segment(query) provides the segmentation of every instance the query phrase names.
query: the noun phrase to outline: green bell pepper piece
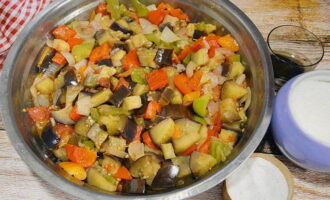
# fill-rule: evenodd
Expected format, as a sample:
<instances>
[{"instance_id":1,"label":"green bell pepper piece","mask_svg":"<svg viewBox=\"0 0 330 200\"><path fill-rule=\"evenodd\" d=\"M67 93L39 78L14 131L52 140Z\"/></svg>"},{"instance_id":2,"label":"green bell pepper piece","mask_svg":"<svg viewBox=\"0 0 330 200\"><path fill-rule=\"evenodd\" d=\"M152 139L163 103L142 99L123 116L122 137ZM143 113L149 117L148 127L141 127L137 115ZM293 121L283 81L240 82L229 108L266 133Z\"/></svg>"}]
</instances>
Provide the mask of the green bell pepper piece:
<instances>
[{"instance_id":1,"label":"green bell pepper piece","mask_svg":"<svg viewBox=\"0 0 330 200\"><path fill-rule=\"evenodd\" d=\"M90 110L91 114L91 116L94 121L98 121L100 116L100 115L97 108L91 108L91 112Z\"/></svg>"},{"instance_id":2,"label":"green bell pepper piece","mask_svg":"<svg viewBox=\"0 0 330 200\"><path fill-rule=\"evenodd\" d=\"M74 46L72 50L72 54L75 59L76 62L78 62L86 58L88 58L92 51L95 44L95 40L93 39L89 39L91 40L88 40L79 45Z\"/></svg>"},{"instance_id":3,"label":"green bell pepper piece","mask_svg":"<svg viewBox=\"0 0 330 200\"><path fill-rule=\"evenodd\" d=\"M132 81L133 81L137 83L143 84L146 83L146 72L144 68L133 68L131 76Z\"/></svg>"},{"instance_id":4,"label":"green bell pepper piece","mask_svg":"<svg viewBox=\"0 0 330 200\"><path fill-rule=\"evenodd\" d=\"M121 17L122 16L129 16L129 12L125 5L123 4L122 3L119 7Z\"/></svg>"},{"instance_id":5,"label":"green bell pepper piece","mask_svg":"<svg viewBox=\"0 0 330 200\"><path fill-rule=\"evenodd\" d=\"M148 40L155 43L155 44L159 46L161 42L160 39L160 33L158 32L152 32L154 33L146 34L145 35L145 36L147 39Z\"/></svg>"},{"instance_id":6,"label":"green bell pepper piece","mask_svg":"<svg viewBox=\"0 0 330 200\"><path fill-rule=\"evenodd\" d=\"M203 125L207 125L207 124L206 120L202 117L195 115L193 116L193 120Z\"/></svg>"},{"instance_id":7,"label":"green bell pepper piece","mask_svg":"<svg viewBox=\"0 0 330 200\"><path fill-rule=\"evenodd\" d=\"M207 106L211 98L212 97L208 94L207 94L205 95L204 95L198 98L193 101L193 108L195 112L195 113L202 117L206 117L208 113L207 108Z\"/></svg>"},{"instance_id":8,"label":"green bell pepper piece","mask_svg":"<svg viewBox=\"0 0 330 200\"><path fill-rule=\"evenodd\" d=\"M230 57L229 58L229 62L240 62L240 56L241 55L238 54L234 55Z\"/></svg>"},{"instance_id":9,"label":"green bell pepper piece","mask_svg":"<svg viewBox=\"0 0 330 200\"><path fill-rule=\"evenodd\" d=\"M183 62L186 66L191 60L192 54L190 53L183 59Z\"/></svg>"},{"instance_id":10,"label":"green bell pepper piece","mask_svg":"<svg viewBox=\"0 0 330 200\"><path fill-rule=\"evenodd\" d=\"M111 17L116 20L118 20L121 16L119 0L106 0L107 6L107 11L111 13Z\"/></svg>"},{"instance_id":11,"label":"green bell pepper piece","mask_svg":"<svg viewBox=\"0 0 330 200\"><path fill-rule=\"evenodd\" d=\"M131 0L132 6L133 4L134 10L135 10L138 17L144 17L148 15L149 11L147 7L138 0Z\"/></svg>"},{"instance_id":12,"label":"green bell pepper piece","mask_svg":"<svg viewBox=\"0 0 330 200\"><path fill-rule=\"evenodd\" d=\"M112 177L114 176L108 175L103 175L104 178L109 182L114 185L116 185L117 181L116 178Z\"/></svg>"},{"instance_id":13,"label":"green bell pepper piece","mask_svg":"<svg viewBox=\"0 0 330 200\"><path fill-rule=\"evenodd\" d=\"M210 152L212 156L216 159L218 163L220 162L224 162L228 156L231 152L232 148L231 146L220 142L212 139L210 147Z\"/></svg>"}]
</instances>

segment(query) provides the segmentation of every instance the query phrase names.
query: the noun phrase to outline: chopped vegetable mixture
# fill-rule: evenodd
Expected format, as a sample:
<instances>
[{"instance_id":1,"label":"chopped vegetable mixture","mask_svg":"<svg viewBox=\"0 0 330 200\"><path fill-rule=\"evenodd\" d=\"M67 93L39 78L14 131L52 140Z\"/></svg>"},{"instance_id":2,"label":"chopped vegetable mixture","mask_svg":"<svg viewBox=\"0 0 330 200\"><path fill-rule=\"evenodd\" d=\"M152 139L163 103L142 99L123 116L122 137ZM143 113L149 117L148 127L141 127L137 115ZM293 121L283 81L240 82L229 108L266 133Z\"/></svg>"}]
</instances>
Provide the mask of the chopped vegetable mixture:
<instances>
[{"instance_id":1,"label":"chopped vegetable mixture","mask_svg":"<svg viewBox=\"0 0 330 200\"><path fill-rule=\"evenodd\" d=\"M32 120L36 131L47 146L54 154L58 166L83 184L88 184L109 191L140 194L153 190L166 189L185 184L189 179L201 177L216 165L226 161L244 128L247 118L245 114L251 100L251 93L247 83L244 66L238 53L239 45L231 34L219 35L219 27L202 21L192 23L190 18L183 10L164 3L146 6L137 0L131 0L132 7L128 7L115 0L108 0L100 3L85 21L75 20L68 24L56 27L52 32L53 37L48 40L37 61L38 73L30 89L34 106L24 110Z\"/></svg>"}]
</instances>

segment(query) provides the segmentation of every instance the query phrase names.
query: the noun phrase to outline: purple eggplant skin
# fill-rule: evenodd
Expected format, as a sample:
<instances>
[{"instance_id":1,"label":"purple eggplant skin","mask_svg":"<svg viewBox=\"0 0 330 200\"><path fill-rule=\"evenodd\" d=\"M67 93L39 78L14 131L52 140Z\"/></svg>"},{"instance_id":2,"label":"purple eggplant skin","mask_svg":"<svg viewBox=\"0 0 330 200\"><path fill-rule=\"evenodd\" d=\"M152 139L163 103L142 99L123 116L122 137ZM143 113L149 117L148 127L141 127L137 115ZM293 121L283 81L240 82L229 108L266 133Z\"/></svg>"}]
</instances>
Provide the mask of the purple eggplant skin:
<instances>
[{"instance_id":1,"label":"purple eggplant skin","mask_svg":"<svg viewBox=\"0 0 330 200\"><path fill-rule=\"evenodd\" d=\"M163 107L161 112L161 116L168 117L170 117L175 120L176 119L186 118L191 119L193 115L192 116L192 112L187 106L176 104L170 104L168 105Z\"/></svg>"},{"instance_id":2,"label":"purple eggplant skin","mask_svg":"<svg viewBox=\"0 0 330 200\"><path fill-rule=\"evenodd\" d=\"M105 58L107 59L103 59L96 61L96 64L100 65L113 66L112 60L109 58Z\"/></svg>"},{"instance_id":3,"label":"purple eggplant skin","mask_svg":"<svg viewBox=\"0 0 330 200\"><path fill-rule=\"evenodd\" d=\"M52 63L52 58L53 58L55 54L55 49L54 51L53 49L49 51L39 66L38 64L37 67L38 68L40 73L42 73L46 72L46 71L51 63Z\"/></svg>"},{"instance_id":4,"label":"purple eggplant skin","mask_svg":"<svg viewBox=\"0 0 330 200\"><path fill-rule=\"evenodd\" d=\"M42 139L47 146L51 149L55 148L60 141L60 137L56 134L54 129L49 123L43 130L41 136Z\"/></svg>"},{"instance_id":5,"label":"purple eggplant skin","mask_svg":"<svg viewBox=\"0 0 330 200\"><path fill-rule=\"evenodd\" d=\"M165 24L161 24L159 27L160 32L162 32L167 26L172 32L173 30L173 26L169 23L163 23Z\"/></svg>"},{"instance_id":6,"label":"purple eggplant skin","mask_svg":"<svg viewBox=\"0 0 330 200\"><path fill-rule=\"evenodd\" d=\"M207 36L207 34L203 31L195 30L192 38L193 41L197 40L201 37Z\"/></svg>"},{"instance_id":7,"label":"purple eggplant skin","mask_svg":"<svg viewBox=\"0 0 330 200\"><path fill-rule=\"evenodd\" d=\"M229 65L231 65L227 62L226 62L222 64L222 76L227 76L229 71Z\"/></svg>"},{"instance_id":8,"label":"purple eggplant skin","mask_svg":"<svg viewBox=\"0 0 330 200\"><path fill-rule=\"evenodd\" d=\"M179 172L179 167L174 165L167 165L167 166L160 168L157 173L153 180L152 185L152 187L157 188L168 188L175 187L176 179L177 176Z\"/></svg>"},{"instance_id":9,"label":"purple eggplant skin","mask_svg":"<svg viewBox=\"0 0 330 200\"><path fill-rule=\"evenodd\" d=\"M135 121L136 120L131 119L127 119L125 127L122 134L123 138L124 138L130 142L132 142L137 129L137 125Z\"/></svg>"},{"instance_id":10,"label":"purple eggplant skin","mask_svg":"<svg viewBox=\"0 0 330 200\"><path fill-rule=\"evenodd\" d=\"M69 69L64 76L64 80L65 86L67 86L74 85L74 86L78 85L78 83L76 75L73 69Z\"/></svg>"},{"instance_id":11,"label":"purple eggplant skin","mask_svg":"<svg viewBox=\"0 0 330 200\"><path fill-rule=\"evenodd\" d=\"M113 47L113 49L118 48L127 52L129 51L129 47L127 43L115 43Z\"/></svg>"},{"instance_id":12,"label":"purple eggplant skin","mask_svg":"<svg viewBox=\"0 0 330 200\"><path fill-rule=\"evenodd\" d=\"M110 27L110 29L114 30L115 31L120 31L124 33L124 34L128 34L132 35L133 33L133 31L125 28L121 26L116 22L113 22Z\"/></svg>"},{"instance_id":13,"label":"purple eggplant skin","mask_svg":"<svg viewBox=\"0 0 330 200\"><path fill-rule=\"evenodd\" d=\"M124 98L128 97L131 93L131 90L130 90L124 86L122 86L124 85L120 86L118 90L114 92L114 93L110 99L109 100L110 103L117 107L121 107L120 106L122 103L124 99Z\"/></svg>"},{"instance_id":14,"label":"purple eggplant skin","mask_svg":"<svg viewBox=\"0 0 330 200\"><path fill-rule=\"evenodd\" d=\"M154 61L159 65L163 67L165 66L169 66L172 65L172 57L173 49L169 49L159 48L158 49L154 58Z\"/></svg>"},{"instance_id":15,"label":"purple eggplant skin","mask_svg":"<svg viewBox=\"0 0 330 200\"><path fill-rule=\"evenodd\" d=\"M146 190L145 184L146 186L146 181L143 179L133 179L131 180L125 180L123 183L123 189L122 191L127 193L138 194L144 194Z\"/></svg>"}]
</instances>

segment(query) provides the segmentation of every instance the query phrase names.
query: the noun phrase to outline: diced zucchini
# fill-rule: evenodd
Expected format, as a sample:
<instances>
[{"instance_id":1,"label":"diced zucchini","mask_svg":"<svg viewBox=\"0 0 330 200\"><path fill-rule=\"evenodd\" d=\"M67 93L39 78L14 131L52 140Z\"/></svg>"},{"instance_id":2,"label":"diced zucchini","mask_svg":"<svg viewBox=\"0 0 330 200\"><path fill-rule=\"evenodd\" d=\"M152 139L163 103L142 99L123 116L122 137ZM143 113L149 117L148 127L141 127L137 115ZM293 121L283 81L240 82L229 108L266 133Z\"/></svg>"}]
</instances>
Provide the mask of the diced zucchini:
<instances>
[{"instance_id":1,"label":"diced zucchini","mask_svg":"<svg viewBox=\"0 0 330 200\"><path fill-rule=\"evenodd\" d=\"M132 43L134 48L142 47L143 46L149 47L153 44L149 41L148 41L146 37L141 33L140 33L138 34L137 34L131 37Z\"/></svg>"},{"instance_id":2,"label":"diced zucchini","mask_svg":"<svg viewBox=\"0 0 330 200\"><path fill-rule=\"evenodd\" d=\"M160 146L161 144L166 143L170 140L174 132L174 126L175 126L174 122L171 118L167 118L151 128L150 133L153 142Z\"/></svg>"},{"instance_id":3,"label":"diced zucchini","mask_svg":"<svg viewBox=\"0 0 330 200\"><path fill-rule=\"evenodd\" d=\"M138 34L142 32L142 28L140 24L139 24L135 21L131 22L127 25L129 25L129 29L133 31L134 33Z\"/></svg>"},{"instance_id":4,"label":"diced zucchini","mask_svg":"<svg viewBox=\"0 0 330 200\"><path fill-rule=\"evenodd\" d=\"M94 168L92 168L88 170L87 177L87 183L90 185L95 186L104 190L112 192L116 191L117 187L117 185L113 184L106 180L106 178L99 172Z\"/></svg>"},{"instance_id":5,"label":"diced zucchini","mask_svg":"<svg viewBox=\"0 0 330 200\"><path fill-rule=\"evenodd\" d=\"M141 66L154 68L158 68L158 66L155 62L154 60L157 50L155 49L139 48L137 51L137 53Z\"/></svg>"},{"instance_id":6,"label":"diced zucchini","mask_svg":"<svg viewBox=\"0 0 330 200\"><path fill-rule=\"evenodd\" d=\"M121 108L115 107L117 106L111 106L106 104L102 104L104 105L101 105L97 107L98 111L99 114L102 115L124 115L128 116L130 114L127 109Z\"/></svg>"},{"instance_id":7,"label":"diced zucchini","mask_svg":"<svg viewBox=\"0 0 330 200\"><path fill-rule=\"evenodd\" d=\"M84 86L88 87L89 88L95 88L98 82L99 76L98 74L87 74L87 75L84 81Z\"/></svg>"},{"instance_id":8,"label":"diced zucchini","mask_svg":"<svg viewBox=\"0 0 330 200\"><path fill-rule=\"evenodd\" d=\"M218 163L226 161L227 158L230 154L232 150L232 146L228 144L223 143L212 139L210 147L210 152L213 158L214 157Z\"/></svg>"},{"instance_id":9,"label":"diced zucchini","mask_svg":"<svg viewBox=\"0 0 330 200\"><path fill-rule=\"evenodd\" d=\"M206 125L204 125L200 128L199 132L200 136L200 138L197 143L198 146L202 145L207 140L208 136L208 130Z\"/></svg>"},{"instance_id":10,"label":"diced zucchini","mask_svg":"<svg viewBox=\"0 0 330 200\"><path fill-rule=\"evenodd\" d=\"M156 156L152 155L146 155L136 160L138 161L133 162L129 170L132 176L136 178L146 179L147 184L150 185L151 185L153 180L157 173L160 167L160 161Z\"/></svg>"},{"instance_id":11,"label":"diced zucchini","mask_svg":"<svg viewBox=\"0 0 330 200\"><path fill-rule=\"evenodd\" d=\"M171 100L171 103L174 104L182 104L183 100L183 96L182 96L181 92L176 89L175 88L173 96Z\"/></svg>"},{"instance_id":12,"label":"diced zucchini","mask_svg":"<svg viewBox=\"0 0 330 200\"><path fill-rule=\"evenodd\" d=\"M128 153L131 159L134 161L145 155L144 144L139 141L135 141L131 142L128 146Z\"/></svg>"},{"instance_id":13,"label":"diced zucchini","mask_svg":"<svg viewBox=\"0 0 330 200\"><path fill-rule=\"evenodd\" d=\"M233 99L231 98L227 98L219 102L219 108L221 112L221 117L222 121L227 122L231 122L229 123L240 120L240 116L237 110L238 108L237 102Z\"/></svg>"},{"instance_id":14,"label":"diced zucchini","mask_svg":"<svg viewBox=\"0 0 330 200\"><path fill-rule=\"evenodd\" d=\"M198 151L194 151L191 155L190 162L190 167L192 172L195 176L199 177L203 175L207 172L213 167L214 167L217 162L215 158L208 154L199 152Z\"/></svg>"},{"instance_id":15,"label":"diced zucchini","mask_svg":"<svg viewBox=\"0 0 330 200\"><path fill-rule=\"evenodd\" d=\"M208 49L204 48L203 48L201 49L200 49L195 53L192 55L192 61L196 64L200 66L205 65L207 64L209 60L208 53Z\"/></svg>"},{"instance_id":16,"label":"diced zucchini","mask_svg":"<svg viewBox=\"0 0 330 200\"><path fill-rule=\"evenodd\" d=\"M107 138L108 136L107 132L103 131L100 127L99 124L95 123L89 130L87 133L87 137L91 139L94 143L97 149L99 149L103 143Z\"/></svg>"},{"instance_id":17,"label":"diced zucchini","mask_svg":"<svg viewBox=\"0 0 330 200\"><path fill-rule=\"evenodd\" d=\"M54 88L54 81L52 79L48 78L47 78L45 79L44 79L37 84L36 83L36 88L40 93L45 94L49 94L53 92Z\"/></svg>"},{"instance_id":18,"label":"diced zucchini","mask_svg":"<svg viewBox=\"0 0 330 200\"><path fill-rule=\"evenodd\" d=\"M155 149L152 148L147 145L144 145L145 154L146 153L150 153L155 154L161 156L163 156L163 152L161 150Z\"/></svg>"},{"instance_id":19,"label":"diced zucchini","mask_svg":"<svg viewBox=\"0 0 330 200\"><path fill-rule=\"evenodd\" d=\"M148 85L144 84L136 84L136 85L133 90L133 95L136 96L140 96L148 92L149 90L149 89Z\"/></svg>"},{"instance_id":20,"label":"diced zucchini","mask_svg":"<svg viewBox=\"0 0 330 200\"><path fill-rule=\"evenodd\" d=\"M125 158L129 155L125 152L126 148L126 140L124 139L112 136L109 136L109 139L107 143L103 143L106 145L105 149L105 154L109 155L113 155L121 158Z\"/></svg>"},{"instance_id":21,"label":"diced zucchini","mask_svg":"<svg viewBox=\"0 0 330 200\"><path fill-rule=\"evenodd\" d=\"M179 166L179 173L177 177L180 178L187 176L191 174L191 170L189 165L190 157L191 156L177 156L179 157L172 158L171 161L172 161L174 165Z\"/></svg>"},{"instance_id":22,"label":"diced zucchini","mask_svg":"<svg viewBox=\"0 0 330 200\"><path fill-rule=\"evenodd\" d=\"M229 67L228 76L230 79L234 79L234 78L239 76L239 75L243 74L243 73L245 69L243 65L242 66L241 62L232 62Z\"/></svg>"},{"instance_id":23,"label":"diced zucchini","mask_svg":"<svg viewBox=\"0 0 330 200\"><path fill-rule=\"evenodd\" d=\"M126 53L124 50L120 49L121 50L116 51L112 57L111 56L112 63L116 63L116 62L120 61L125 57Z\"/></svg>"},{"instance_id":24,"label":"diced zucchini","mask_svg":"<svg viewBox=\"0 0 330 200\"><path fill-rule=\"evenodd\" d=\"M69 160L66 152L66 148L64 147L56 149L54 149L53 152L56 157L63 161L67 161Z\"/></svg>"},{"instance_id":25,"label":"diced zucchini","mask_svg":"<svg viewBox=\"0 0 330 200\"><path fill-rule=\"evenodd\" d=\"M201 125L195 122L188 119L180 119L175 121L175 125L179 128L180 133L180 137L178 138L172 138L173 146L174 144L175 153L178 154L182 153L186 150L191 146L197 142L200 138L199 130L200 130Z\"/></svg>"},{"instance_id":26,"label":"diced zucchini","mask_svg":"<svg viewBox=\"0 0 330 200\"><path fill-rule=\"evenodd\" d=\"M103 90L93 95L91 99L91 105L92 103L91 107L95 107L99 105L104 103L109 100L109 99L112 95L112 94L111 90L107 88L108 89L103 89Z\"/></svg>"},{"instance_id":27,"label":"diced zucchini","mask_svg":"<svg viewBox=\"0 0 330 200\"><path fill-rule=\"evenodd\" d=\"M237 133L233 131L224 129L221 129L221 131L219 135L219 138L220 142L225 143L223 144L228 144L232 146L236 143L237 139Z\"/></svg>"},{"instance_id":28,"label":"diced zucchini","mask_svg":"<svg viewBox=\"0 0 330 200\"><path fill-rule=\"evenodd\" d=\"M195 24L191 23L190 22L187 26L187 34L186 32L187 36L192 37L194 33L195 29Z\"/></svg>"},{"instance_id":29,"label":"diced zucchini","mask_svg":"<svg viewBox=\"0 0 330 200\"><path fill-rule=\"evenodd\" d=\"M84 117L80 119L75 123L74 130L74 132L81 135L86 136L86 135L90 128L93 124L94 123L93 120L92 120L87 117Z\"/></svg>"},{"instance_id":30,"label":"diced zucchini","mask_svg":"<svg viewBox=\"0 0 330 200\"><path fill-rule=\"evenodd\" d=\"M115 174L117 172L121 165L121 163L115 159L109 156L104 156L104 158L102 162L102 167L106 169L107 171L107 173L111 174Z\"/></svg>"},{"instance_id":31,"label":"diced zucchini","mask_svg":"<svg viewBox=\"0 0 330 200\"><path fill-rule=\"evenodd\" d=\"M161 148L163 152L164 157L166 160L169 159L175 158L176 156L174 152L173 145L171 143L167 143L165 144L161 144Z\"/></svg>"},{"instance_id":32,"label":"diced zucchini","mask_svg":"<svg viewBox=\"0 0 330 200\"><path fill-rule=\"evenodd\" d=\"M123 102L123 108L127 110L133 110L141 107L142 106L141 97L139 96L128 96L130 97L126 97Z\"/></svg>"},{"instance_id":33,"label":"diced zucchini","mask_svg":"<svg viewBox=\"0 0 330 200\"><path fill-rule=\"evenodd\" d=\"M89 57L89 56L92 51L95 44L95 40L93 39L89 39L91 40L87 40L82 43L78 45L75 45L72 49L72 54L75 59L76 62L78 62L84 59Z\"/></svg>"},{"instance_id":34,"label":"diced zucchini","mask_svg":"<svg viewBox=\"0 0 330 200\"><path fill-rule=\"evenodd\" d=\"M116 135L120 134L123 130L125 126L127 118L127 116L121 115L106 115L108 116L101 115L98 122L101 125L105 125L107 129L107 132L111 135Z\"/></svg>"},{"instance_id":35,"label":"diced zucchini","mask_svg":"<svg viewBox=\"0 0 330 200\"><path fill-rule=\"evenodd\" d=\"M233 81L226 81L223 85L221 93L221 99L232 98L235 100L242 98L247 92L247 89L240 86L235 82Z\"/></svg>"}]
</instances>

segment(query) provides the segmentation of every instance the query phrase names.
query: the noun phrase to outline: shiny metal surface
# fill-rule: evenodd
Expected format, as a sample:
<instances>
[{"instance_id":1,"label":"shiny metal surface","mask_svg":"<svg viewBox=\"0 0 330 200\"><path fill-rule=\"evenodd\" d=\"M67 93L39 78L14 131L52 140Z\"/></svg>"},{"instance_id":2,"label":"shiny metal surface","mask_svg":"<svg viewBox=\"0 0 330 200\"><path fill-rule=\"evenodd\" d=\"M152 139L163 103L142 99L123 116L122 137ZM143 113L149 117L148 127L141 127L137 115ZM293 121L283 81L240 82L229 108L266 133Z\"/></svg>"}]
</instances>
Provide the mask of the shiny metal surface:
<instances>
[{"instance_id":1,"label":"shiny metal surface","mask_svg":"<svg viewBox=\"0 0 330 200\"><path fill-rule=\"evenodd\" d=\"M169 191L149 195L139 196L120 194L110 194L74 184L59 175L61 171L54 165L47 150L32 133L26 114L22 113L22 109L31 105L29 91L35 72L34 65L36 56L45 43L47 34L55 26L69 21L78 16L82 16L97 5L98 1L86 0L60 0L54 2L39 14L23 29L10 51L5 62L3 70L1 74L0 91L1 110L5 126L12 144L22 158L36 174L54 186L81 199L93 199L97 200L106 199L181 199L190 197L206 191L222 181L246 159L257 147L264 135L270 122L273 93L273 74L268 51L262 36L250 20L235 6L227 0L169 0L173 5L182 7L192 18L202 19L222 25L234 35L241 47L241 52L244 62L249 64L247 73L252 91L252 103L248 113L249 118L247 131L235 148L230 160L214 169L204 177L186 186ZM157 1L148 0L146 1L156 3Z\"/></svg>"}]
</instances>

